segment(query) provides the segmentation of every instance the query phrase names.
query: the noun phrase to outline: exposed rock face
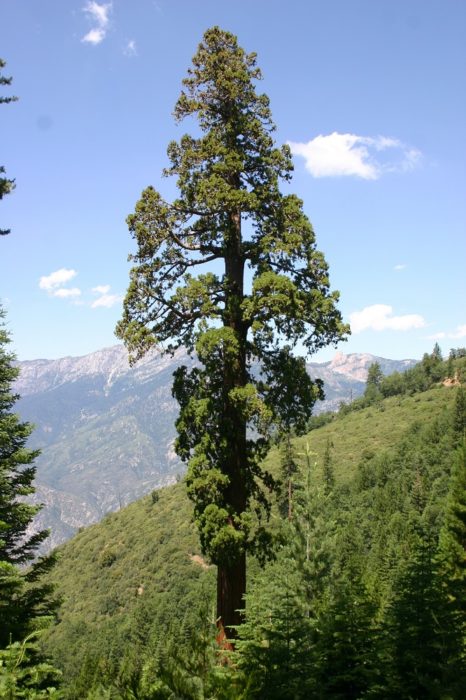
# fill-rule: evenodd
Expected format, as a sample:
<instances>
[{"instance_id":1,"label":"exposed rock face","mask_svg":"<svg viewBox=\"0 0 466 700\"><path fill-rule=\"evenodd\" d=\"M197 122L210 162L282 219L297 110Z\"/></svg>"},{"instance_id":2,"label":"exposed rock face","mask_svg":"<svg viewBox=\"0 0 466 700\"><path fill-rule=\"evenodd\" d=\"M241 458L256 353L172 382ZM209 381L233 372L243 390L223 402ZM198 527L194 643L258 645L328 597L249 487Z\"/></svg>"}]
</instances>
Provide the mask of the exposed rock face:
<instances>
[{"instance_id":1,"label":"exposed rock face","mask_svg":"<svg viewBox=\"0 0 466 700\"><path fill-rule=\"evenodd\" d=\"M175 368L181 364L191 365L193 361L181 349L172 357L154 350L133 366L129 366L127 352L123 346L113 346L83 357L70 357L53 360L33 360L19 363L21 373L14 389L22 396L16 407L22 418L36 424L28 446L42 448L42 453L36 462L37 470L35 500L46 505L37 518L36 527L47 527L53 530L48 546L55 546L69 537L81 526L95 522L108 512L117 509L154 489L172 482L184 470L173 449L175 433L174 423L179 409L171 395L172 375ZM341 401L349 401L363 392L368 368L376 360L386 374L415 364L410 360L398 362L361 354L345 355L338 352L332 362L308 364L310 376L322 378L325 382L326 400L315 407L317 412L337 409Z\"/></svg>"}]
</instances>

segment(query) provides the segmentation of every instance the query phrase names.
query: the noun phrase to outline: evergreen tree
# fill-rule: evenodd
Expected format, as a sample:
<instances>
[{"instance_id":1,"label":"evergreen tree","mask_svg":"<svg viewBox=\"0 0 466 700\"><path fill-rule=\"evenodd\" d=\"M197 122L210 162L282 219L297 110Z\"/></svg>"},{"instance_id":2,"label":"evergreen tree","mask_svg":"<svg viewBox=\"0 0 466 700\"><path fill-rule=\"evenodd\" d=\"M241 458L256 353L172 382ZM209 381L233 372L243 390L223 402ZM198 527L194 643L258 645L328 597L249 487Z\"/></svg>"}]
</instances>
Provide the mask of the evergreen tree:
<instances>
[{"instance_id":1,"label":"evergreen tree","mask_svg":"<svg viewBox=\"0 0 466 700\"><path fill-rule=\"evenodd\" d=\"M439 555L443 571L447 579L447 586L449 598L462 617L463 628L466 633L466 446L464 443L458 450L452 471L450 489L447 500L445 521L440 534L440 548Z\"/></svg>"},{"instance_id":2,"label":"evergreen tree","mask_svg":"<svg viewBox=\"0 0 466 700\"><path fill-rule=\"evenodd\" d=\"M18 398L12 391L12 384L20 372L14 365L14 355L5 349L9 341L9 336L2 322L0 326L0 648L6 647L10 642L21 641L33 630L43 626L49 619L55 605L51 600L51 586L40 583L40 577L53 565L53 557L42 557L27 568L18 568L29 563L34 559L37 548L48 536L47 530L28 535L28 528L34 516L40 508L25 501L24 497L34 493L33 481L35 473L33 462L39 452L26 448L26 442L33 428L27 423L22 422L12 409ZM4 319L4 313L0 308L0 320Z\"/></svg>"},{"instance_id":3,"label":"evergreen tree","mask_svg":"<svg viewBox=\"0 0 466 700\"><path fill-rule=\"evenodd\" d=\"M457 614L450 602L436 560L436 545L425 531L420 530L417 547L395 583L393 599L387 612L384 625L386 644L385 684L379 697L406 700L414 698L436 699L447 698L458 700L464 697L465 669L462 657L462 633Z\"/></svg>"},{"instance_id":4,"label":"evergreen tree","mask_svg":"<svg viewBox=\"0 0 466 700\"><path fill-rule=\"evenodd\" d=\"M282 516L291 520L293 512L293 502L294 482L298 469L298 465L294 448L291 438L291 434L287 431L280 445L280 480L281 488L278 500L279 509Z\"/></svg>"},{"instance_id":5,"label":"evergreen tree","mask_svg":"<svg viewBox=\"0 0 466 700\"><path fill-rule=\"evenodd\" d=\"M127 223L138 245L124 306L124 314L116 330L136 359L157 342L171 351L183 344L191 351L196 350L200 365L190 371L184 366L176 372L173 392L181 407L176 448L180 457L188 462L187 489L193 502L203 550L217 566L217 612L220 624L227 627L240 623L246 582L246 551L264 550L268 533L252 516L251 505L267 507L267 492L274 484L260 466L274 430L303 429L316 399L322 395L322 385L311 383L303 358L294 357L291 350L299 340L309 353L341 339L348 332L336 307L338 293L330 292L327 263L316 248L314 233L297 196L280 194L279 181L289 181L293 164L288 146L277 148L272 140L273 124L267 96L257 94L253 83L261 77L255 54L245 54L232 34L215 27L205 33L175 108L176 120L195 117L200 128L197 137L186 135L168 146L170 165L165 174L176 176L180 196L169 204L151 187L146 189Z\"/></svg>"},{"instance_id":6,"label":"evergreen tree","mask_svg":"<svg viewBox=\"0 0 466 700\"><path fill-rule=\"evenodd\" d=\"M256 579L251 591L246 595L247 607L245 621L239 628L239 637L232 663L239 669L246 690L243 697L282 700L289 699L298 700L313 697L313 644L314 630L313 619L307 616L306 593L303 587L304 580L303 573L296 564L289 547L285 547Z\"/></svg>"},{"instance_id":7,"label":"evergreen tree","mask_svg":"<svg viewBox=\"0 0 466 700\"><path fill-rule=\"evenodd\" d=\"M359 580L350 578L338 581L329 595L329 599L317 623L319 632L316 644L316 660L314 672L316 676L317 698L324 700L357 700L368 696L368 692L378 686L378 639L379 631L375 622L376 607Z\"/></svg>"},{"instance_id":8,"label":"evergreen tree","mask_svg":"<svg viewBox=\"0 0 466 700\"><path fill-rule=\"evenodd\" d=\"M463 387L459 387L456 394L453 418L453 429L455 442L460 445L465 441L466 437L466 391Z\"/></svg>"},{"instance_id":9,"label":"evergreen tree","mask_svg":"<svg viewBox=\"0 0 466 700\"><path fill-rule=\"evenodd\" d=\"M0 166L0 200L14 188L14 180L10 179L5 176L5 170L4 166ZM12 77L5 77L1 72L6 65L5 61L0 58L0 86L10 85L12 81ZM9 103L18 99L13 96L5 97L0 95L0 104ZM0 229L0 235L5 235L9 233L10 229Z\"/></svg>"},{"instance_id":10,"label":"evergreen tree","mask_svg":"<svg viewBox=\"0 0 466 700\"><path fill-rule=\"evenodd\" d=\"M331 493L335 485L335 478L333 465L332 461L331 450L333 446L333 443L330 438L327 438L325 450L323 460L323 473L324 487L326 495Z\"/></svg>"},{"instance_id":11,"label":"evergreen tree","mask_svg":"<svg viewBox=\"0 0 466 700\"><path fill-rule=\"evenodd\" d=\"M364 397L368 403L372 403L383 397L380 390L384 376L379 363L375 362L369 366Z\"/></svg>"}]
</instances>

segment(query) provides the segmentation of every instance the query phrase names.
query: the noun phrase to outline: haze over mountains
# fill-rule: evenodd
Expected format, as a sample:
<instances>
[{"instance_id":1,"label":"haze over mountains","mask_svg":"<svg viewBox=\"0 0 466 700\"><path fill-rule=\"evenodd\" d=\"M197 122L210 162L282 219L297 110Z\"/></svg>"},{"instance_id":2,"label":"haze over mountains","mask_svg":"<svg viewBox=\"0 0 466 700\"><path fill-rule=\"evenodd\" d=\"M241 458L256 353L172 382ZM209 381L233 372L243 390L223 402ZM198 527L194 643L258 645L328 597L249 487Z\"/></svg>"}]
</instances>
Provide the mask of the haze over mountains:
<instances>
[{"instance_id":1,"label":"haze over mountains","mask_svg":"<svg viewBox=\"0 0 466 700\"><path fill-rule=\"evenodd\" d=\"M46 505L37 518L36 527L52 528L48 546L54 546L67 539L80 527L100 520L107 512L116 510L154 489L175 481L185 468L172 449L175 433L174 423L179 409L171 395L172 375L175 368L181 364L191 365L194 361L181 349L172 357L154 351L130 368L125 347L118 345L81 357L69 357L53 360L33 360L19 363L21 372L15 388L21 397L16 409L22 418L36 425L28 446L41 449L42 453L36 461L37 470L35 499ZM326 399L315 407L315 413L338 408L341 401L349 401L363 393L368 367L377 360L385 374L404 370L415 364L414 360L393 361L364 354L345 355L338 352L332 361L324 363L308 363L310 377L323 379Z\"/></svg>"}]
</instances>

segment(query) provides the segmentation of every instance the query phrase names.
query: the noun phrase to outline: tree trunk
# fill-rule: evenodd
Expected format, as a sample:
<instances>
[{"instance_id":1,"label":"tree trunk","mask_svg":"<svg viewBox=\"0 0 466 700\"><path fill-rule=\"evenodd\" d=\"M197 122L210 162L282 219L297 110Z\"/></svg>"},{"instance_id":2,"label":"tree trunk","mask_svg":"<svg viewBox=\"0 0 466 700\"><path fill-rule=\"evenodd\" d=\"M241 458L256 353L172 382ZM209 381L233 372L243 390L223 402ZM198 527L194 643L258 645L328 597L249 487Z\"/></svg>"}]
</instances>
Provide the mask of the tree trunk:
<instances>
[{"instance_id":1,"label":"tree trunk","mask_svg":"<svg viewBox=\"0 0 466 700\"><path fill-rule=\"evenodd\" d=\"M223 466L224 472L229 478L229 484L225 492L225 502L231 514L231 523L235 528L234 516L240 516L247 508L246 478L247 464L246 422L239 408L229 401L229 391L246 385L246 340L247 330L242 318L241 304L243 300L244 270L245 261L242 252L241 229L241 212L236 212L231 215L231 226L227 252L225 256L225 275L228 281L225 309L224 324L233 330L238 342L238 354L224 366L225 416L227 428L225 436L229 444L227 461ZM222 647L231 648L237 632L231 627L242 623L243 597L246 591L246 557L243 551L238 553L231 562L219 564L217 578L217 615L219 631L217 638ZM234 184L239 188L239 182Z\"/></svg>"},{"instance_id":2,"label":"tree trunk","mask_svg":"<svg viewBox=\"0 0 466 700\"><path fill-rule=\"evenodd\" d=\"M232 648L233 645L228 642L234 641L237 635L236 630L231 627L241 624L243 620L242 611L244 607L244 602L243 598L246 588L246 558L244 552L232 566L218 566L217 579L217 621L218 631L217 640L222 648Z\"/></svg>"}]
</instances>

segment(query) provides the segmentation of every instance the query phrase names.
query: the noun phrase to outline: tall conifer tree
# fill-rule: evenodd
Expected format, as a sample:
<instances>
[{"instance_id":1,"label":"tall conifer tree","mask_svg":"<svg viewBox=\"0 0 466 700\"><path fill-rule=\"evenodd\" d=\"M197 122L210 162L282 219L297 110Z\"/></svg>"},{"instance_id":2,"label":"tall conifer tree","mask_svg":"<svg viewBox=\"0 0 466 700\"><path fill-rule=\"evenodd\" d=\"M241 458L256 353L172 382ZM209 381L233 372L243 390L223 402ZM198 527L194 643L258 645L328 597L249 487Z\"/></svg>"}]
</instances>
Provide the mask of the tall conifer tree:
<instances>
[{"instance_id":1,"label":"tall conifer tree","mask_svg":"<svg viewBox=\"0 0 466 700\"><path fill-rule=\"evenodd\" d=\"M253 522L251 503L268 501L261 484L270 489L273 481L259 468L273 429L303 428L321 388L309 380L303 358L296 358L290 351L299 341L309 353L341 339L348 332L336 307L338 294L329 290L328 268L322 254L316 249L314 233L297 196L280 193L279 180L289 181L293 167L288 146L276 147L272 137L274 129L267 96L256 94L254 83L262 77L254 54L245 54L232 34L215 27L205 33L175 108L175 119L196 118L198 127L195 136L187 135L167 146L170 166L164 173L177 177L179 196L170 204L151 186L144 191L127 223L137 244L130 284L116 335L123 339L135 360L157 342L171 351L183 344L198 355L201 367L177 370L173 391L181 406L176 450L188 463L187 488L193 501L203 549L218 566L217 609L220 624L226 627L240 623L246 582L246 551L264 547L265 530Z\"/></svg>"},{"instance_id":2,"label":"tall conifer tree","mask_svg":"<svg viewBox=\"0 0 466 700\"><path fill-rule=\"evenodd\" d=\"M40 558L27 569L19 567L31 562L36 555L36 550L48 535L46 529L29 535L28 529L34 516L40 508L25 501L24 497L34 493L33 481L35 474L34 460L38 455L38 451L28 449L25 444L32 430L31 425L20 420L12 410L18 398L12 391L12 384L20 372L14 365L14 355L5 349L10 340L4 325L0 323L0 648L7 646L10 642L20 641L30 632L48 620L55 606L51 599L51 586L40 583L40 577L53 563L53 557ZM4 319L4 313L0 306L0 322Z\"/></svg>"}]
</instances>

